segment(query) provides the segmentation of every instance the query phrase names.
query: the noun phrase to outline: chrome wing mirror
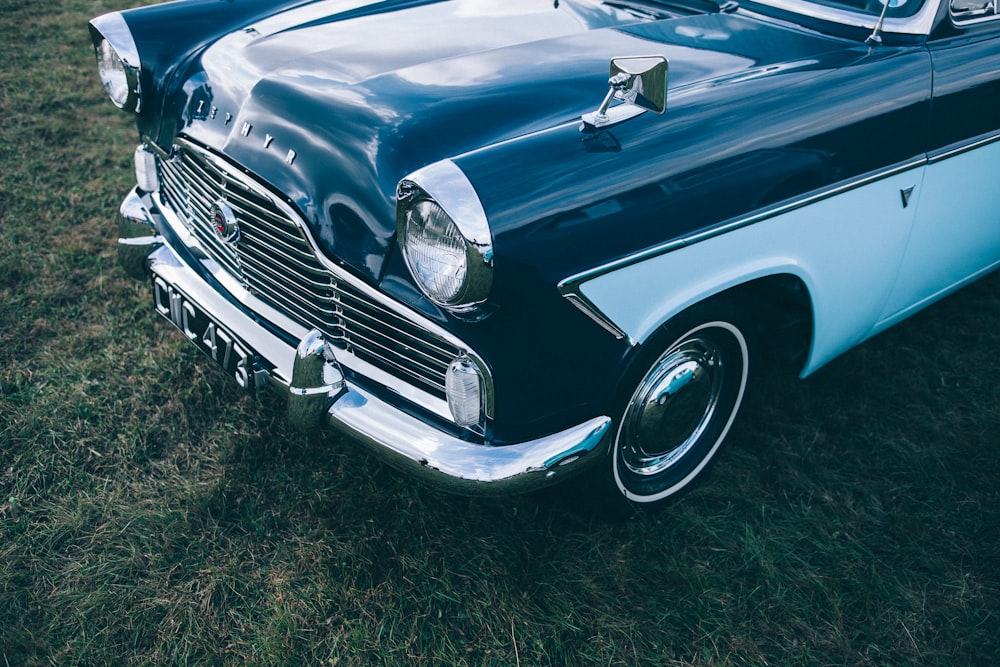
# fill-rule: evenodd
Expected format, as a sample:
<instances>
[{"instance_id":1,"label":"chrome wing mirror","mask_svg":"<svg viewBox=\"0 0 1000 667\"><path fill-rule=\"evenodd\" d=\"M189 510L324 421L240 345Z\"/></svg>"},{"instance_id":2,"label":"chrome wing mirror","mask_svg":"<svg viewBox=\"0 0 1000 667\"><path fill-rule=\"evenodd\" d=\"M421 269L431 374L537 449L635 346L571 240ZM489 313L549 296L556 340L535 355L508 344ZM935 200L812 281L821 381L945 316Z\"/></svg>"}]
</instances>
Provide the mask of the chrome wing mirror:
<instances>
[{"instance_id":1,"label":"chrome wing mirror","mask_svg":"<svg viewBox=\"0 0 1000 667\"><path fill-rule=\"evenodd\" d=\"M610 65L609 91L597 111L582 115L583 125L582 130L591 131L620 123L648 111L663 114L666 108L666 95L668 68L668 60L662 56L644 56L640 57L621 57L612 59ZM612 107L614 101L619 102Z\"/></svg>"}]
</instances>

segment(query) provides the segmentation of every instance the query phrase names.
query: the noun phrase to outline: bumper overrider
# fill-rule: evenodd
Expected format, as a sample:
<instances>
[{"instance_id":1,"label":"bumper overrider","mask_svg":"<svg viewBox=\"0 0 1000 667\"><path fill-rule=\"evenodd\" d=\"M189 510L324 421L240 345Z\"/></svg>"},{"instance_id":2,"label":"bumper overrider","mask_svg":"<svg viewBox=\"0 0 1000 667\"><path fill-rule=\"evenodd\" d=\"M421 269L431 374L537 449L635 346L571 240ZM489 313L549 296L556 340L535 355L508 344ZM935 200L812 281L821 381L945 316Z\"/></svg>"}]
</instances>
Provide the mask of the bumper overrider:
<instances>
[{"instance_id":1,"label":"bumper overrider","mask_svg":"<svg viewBox=\"0 0 1000 667\"><path fill-rule=\"evenodd\" d=\"M473 495L502 495L530 492L570 478L599 459L610 430L610 418L601 416L554 434L521 443L494 445L484 438L471 440L440 428L393 403L386 396L355 383L338 362L337 351L316 328L297 339L261 323L259 316L249 311L200 272L190 252L181 244L151 197L139 190L131 191L120 208L118 254L120 264L130 276L153 281L154 307L194 342L205 335L187 320L207 314L211 319L212 356L249 389L265 386L287 397L289 422L301 431L329 427L368 447L385 461L449 491Z\"/></svg>"}]
</instances>

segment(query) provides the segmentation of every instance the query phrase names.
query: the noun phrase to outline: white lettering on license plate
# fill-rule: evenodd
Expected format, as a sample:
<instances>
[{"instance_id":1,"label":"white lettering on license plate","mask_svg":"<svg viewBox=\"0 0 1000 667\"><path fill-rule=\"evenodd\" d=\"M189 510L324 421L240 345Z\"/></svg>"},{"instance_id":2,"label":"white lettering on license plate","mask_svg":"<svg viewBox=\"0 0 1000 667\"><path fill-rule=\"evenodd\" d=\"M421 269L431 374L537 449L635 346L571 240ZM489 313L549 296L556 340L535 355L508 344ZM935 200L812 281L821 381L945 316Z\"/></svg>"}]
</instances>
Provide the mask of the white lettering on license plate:
<instances>
[{"instance_id":1,"label":"white lettering on license plate","mask_svg":"<svg viewBox=\"0 0 1000 667\"><path fill-rule=\"evenodd\" d=\"M242 387L249 390L253 388L251 381L253 356L234 336L221 326L172 285L158 275L153 276L153 292L155 308L162 315L173 323L186 337L223 368Z\"/></svg>"}]
</instances>

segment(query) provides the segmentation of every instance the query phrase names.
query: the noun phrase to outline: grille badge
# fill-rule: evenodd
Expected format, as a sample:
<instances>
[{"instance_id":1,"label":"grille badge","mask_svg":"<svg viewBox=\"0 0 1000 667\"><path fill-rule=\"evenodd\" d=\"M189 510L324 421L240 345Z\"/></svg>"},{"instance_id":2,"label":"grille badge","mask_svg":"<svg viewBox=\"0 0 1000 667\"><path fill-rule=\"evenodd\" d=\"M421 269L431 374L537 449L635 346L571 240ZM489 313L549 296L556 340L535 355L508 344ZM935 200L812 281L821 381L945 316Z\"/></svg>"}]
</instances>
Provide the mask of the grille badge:
<instances>
[{"instance_id":1,"label":"grille badge","mask_svg":"<svg viewBox=\"0 0 1000 667\"><path fill-rule=\"evenodd\" d=\"M240 230L238 220L234 211L225 200L220 199L213 205L212 216L212 222L213 228L217 236L225 243L231 245L236 245L240 238Z\"/></svg>"}]
</instances>

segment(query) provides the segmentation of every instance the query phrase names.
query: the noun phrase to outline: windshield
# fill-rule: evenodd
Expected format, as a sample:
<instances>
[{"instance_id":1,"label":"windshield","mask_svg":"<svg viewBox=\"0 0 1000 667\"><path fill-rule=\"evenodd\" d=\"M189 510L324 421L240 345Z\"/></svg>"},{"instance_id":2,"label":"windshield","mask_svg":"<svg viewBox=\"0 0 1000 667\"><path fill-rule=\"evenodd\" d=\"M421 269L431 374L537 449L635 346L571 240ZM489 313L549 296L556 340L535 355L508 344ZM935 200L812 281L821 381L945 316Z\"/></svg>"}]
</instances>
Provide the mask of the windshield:
<instances>
[{"instance_id":1,"label":"windshield","mask_svg":"<svg viewBox=\"0 0 1000 667\"><path fill-rule=\"evenodd\" d=\"M879 0L812 0L808 2L802 1L802 5L806 6L813 4L875 16L879 16L883 10L883 2ZM886 12L886 18L907 18L915 15L923 4L924 0L888 0L889 6ZM808 9L804 8L802 13L808 13Z\"/></svg>"},{"instance_id":2,"label":"windshield","mask_svg":"<svg viewBox=\"0 0 1000 667\"><path fill-rule=\"evenodd\" d=\"M751 1L808 16L827 13L824 9L863 15L877 18L883 13L884 1L890 3L884 14L887 19L906 19L917 15L921 8L931 0L748 0ZM675 8L683 7L694 8L707 8L711 11L730 12L739 6L739 0L647 0L655 4ZM618 0L605 4L626 5L630 0Z\"/></svg>"}]
</instances>

